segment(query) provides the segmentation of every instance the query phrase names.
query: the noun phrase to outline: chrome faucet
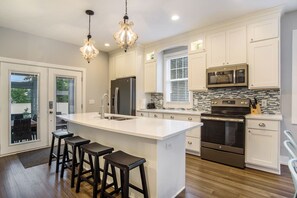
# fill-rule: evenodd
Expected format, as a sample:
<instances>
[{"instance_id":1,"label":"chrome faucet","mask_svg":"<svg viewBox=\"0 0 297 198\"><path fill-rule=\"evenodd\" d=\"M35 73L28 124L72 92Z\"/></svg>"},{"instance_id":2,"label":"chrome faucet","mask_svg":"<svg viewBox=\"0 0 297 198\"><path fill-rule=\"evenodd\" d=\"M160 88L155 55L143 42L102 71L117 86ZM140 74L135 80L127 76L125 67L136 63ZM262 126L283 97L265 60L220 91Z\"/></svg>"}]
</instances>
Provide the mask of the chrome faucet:
<instances>
[{"instance_id":1,"label":"chrome faucet","mask_svg":"<svg viewBox=\"0 0 297 198\"><path fill-rule=\"evenodd\" d=\"M101 99L101 119L104 119L105 117L104 113L105 115L104 108L105 110L104 103L104 98L107 97L105 98L109 99L109 97L107 93L104 93Z\"/></svg>"}]
</instances>

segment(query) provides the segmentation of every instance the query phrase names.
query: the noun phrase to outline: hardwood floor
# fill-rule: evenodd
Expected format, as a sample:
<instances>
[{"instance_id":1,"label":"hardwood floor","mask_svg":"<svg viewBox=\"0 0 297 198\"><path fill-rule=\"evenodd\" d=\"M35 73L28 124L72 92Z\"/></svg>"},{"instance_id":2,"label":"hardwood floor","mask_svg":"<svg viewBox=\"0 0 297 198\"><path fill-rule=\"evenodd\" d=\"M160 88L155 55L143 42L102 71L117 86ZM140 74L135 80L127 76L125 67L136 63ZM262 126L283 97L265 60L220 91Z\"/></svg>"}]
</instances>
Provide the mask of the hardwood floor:
<instances>
[{"instance_id":1,"label":"hardwood floor","mask_svg":"<svg viewBox=\"0 0 297 198\"><path fill-rule=\"evenodd\" d=\"M237 197L248 197L252 198L261 197L293 197L294 189L288 167L282 166L282 175L280 176L250 169L245 170L234 168L203 160L195 156L187 155L186 164L186 189L177 198L210 197L224 197L228 198ZM80 194L75 193L75 188L71 189L70 184L69 174L65 174L65 179L60 179L59 175L55 173L55 164L50 167L46 164L26 169L24 169L17 156L14 155L0 158L0 198L25 198L68 197L92 197L92 188L84 182L82 185Z\"/></svg>"}]
</instances>

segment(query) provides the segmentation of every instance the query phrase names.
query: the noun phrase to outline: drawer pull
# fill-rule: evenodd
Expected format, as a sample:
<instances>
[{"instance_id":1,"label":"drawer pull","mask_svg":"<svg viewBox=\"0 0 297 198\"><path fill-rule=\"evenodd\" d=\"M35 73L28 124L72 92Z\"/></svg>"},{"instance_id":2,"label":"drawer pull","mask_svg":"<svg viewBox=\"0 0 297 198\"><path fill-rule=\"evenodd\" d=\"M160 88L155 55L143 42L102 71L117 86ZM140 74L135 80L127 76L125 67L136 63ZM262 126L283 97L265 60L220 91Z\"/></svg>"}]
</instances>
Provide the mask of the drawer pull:
<instances>
[{"instance_id":1,"label":"drawer pull","mask_svg":"<svg viewBox=\"0 0 297 198\"><path fill-rule=\"evenodd\" d=\"M171 119L174 119L174 116L170 116Z\"/></svg>"},{"instance_id":2,"label":"drawer pull","mask_svg":"<svg viewBox=\"0 0 297 198\"><path fill-rule=\"evenodd\" d=\"M187 144L192 145L192 142L190 141L187 142L189 143Z\"/></svg>"},{"instance_id":3,"label":"drawer pull","mask_svg":"<svg viewBox=\"0 0 297 198\"><path fill-rule=\"evenodd\" d=\"M141 113L141 116L143 116L143 113Z\"/></svg>"},{"instance_id":4,"label":"drawer pull","mask_svg":"<svg viewBox=\"0 0 297 198\"><path fill-rule=\"evenodd\" d=\"M155 113L154 116L154 118L157 118L158 117Z\"/></svg>"},{"instance_id":5,"label":"drawer pull","mask_svg":"<svg viewBox=\"0 0 297 198\"><path fill-rule=\"evenodd\" d=\"M265 127L266 126L265 123L259 123L260 128L261 127Z\"/></svg>"},{"instance_id":6,"label":"drawer pull","mask_svg":"<svg viewBox=\"0 0 297 198\"><path fill-rule=\"evenodd\" d=\"M188 117L188 120L191 121L192 121L192 117Z\"/></svg>"}]
</instances>

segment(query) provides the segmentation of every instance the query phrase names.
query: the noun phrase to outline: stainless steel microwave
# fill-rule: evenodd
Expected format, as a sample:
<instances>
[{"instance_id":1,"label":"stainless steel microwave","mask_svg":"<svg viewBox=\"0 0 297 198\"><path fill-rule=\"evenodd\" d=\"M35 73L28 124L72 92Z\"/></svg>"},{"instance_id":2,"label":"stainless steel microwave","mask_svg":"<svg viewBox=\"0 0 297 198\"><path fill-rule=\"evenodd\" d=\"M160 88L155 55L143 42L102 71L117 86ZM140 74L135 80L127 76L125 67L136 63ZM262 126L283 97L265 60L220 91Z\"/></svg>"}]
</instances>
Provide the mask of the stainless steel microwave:
<instances>
[{"instance_id":1,"label":"stainless steel microwave","mask_svg":"<svg viewBox=\"0 0 297 198\"><path fill-rule=\"evenodd\" d=\"M248 65L246 64L240 64L236 65L224 66L219 67L215 67L207 69L207 86L208 88L221 87L232 87L236 86L247 87L248 85Z\"/></svg>"}]
</instances>

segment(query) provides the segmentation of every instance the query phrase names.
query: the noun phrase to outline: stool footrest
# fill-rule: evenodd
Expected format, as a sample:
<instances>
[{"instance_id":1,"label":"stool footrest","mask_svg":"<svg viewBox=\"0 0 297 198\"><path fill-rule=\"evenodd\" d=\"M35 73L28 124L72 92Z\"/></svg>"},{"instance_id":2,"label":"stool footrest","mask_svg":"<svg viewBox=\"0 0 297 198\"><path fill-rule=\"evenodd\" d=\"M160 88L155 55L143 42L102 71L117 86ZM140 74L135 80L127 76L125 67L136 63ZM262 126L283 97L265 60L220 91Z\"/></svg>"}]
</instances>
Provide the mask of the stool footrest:
<instances>
[{"instance_id":1,"label":"stool footrest","mask_svg":"<svg viewBox=\"0 0 297 198\"><path fill-rule=\"evenodd\" d=\"M130 187L137 191L141 193L144 193L143 189L141 189L138 187L132 184L129 184Z\"/></svg>"}]
</instances>

